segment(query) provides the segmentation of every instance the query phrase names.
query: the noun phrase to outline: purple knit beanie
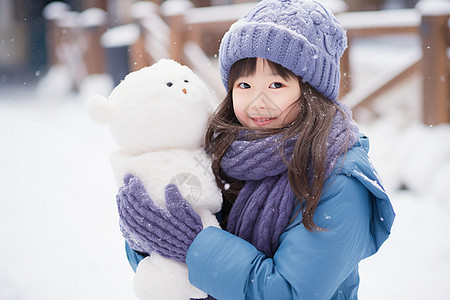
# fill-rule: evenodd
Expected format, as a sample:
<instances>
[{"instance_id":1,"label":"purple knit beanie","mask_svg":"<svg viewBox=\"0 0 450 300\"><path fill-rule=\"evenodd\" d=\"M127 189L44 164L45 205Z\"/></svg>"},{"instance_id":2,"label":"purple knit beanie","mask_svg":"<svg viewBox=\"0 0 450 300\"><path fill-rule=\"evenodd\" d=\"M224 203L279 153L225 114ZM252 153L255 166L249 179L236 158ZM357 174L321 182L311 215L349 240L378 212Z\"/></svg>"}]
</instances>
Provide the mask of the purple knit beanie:
<instances>
[{"instance_id":1,"label":"purple knit beanie","mask_svg":"<svg viewBox=\"0 0 450 300\"><path fill-rule=\"evenodd\" d=\"M244 58L260 57L274 62L281 65L295 74L301 77L324 96L334 101L338 98L340 75L339 60L347 46L346 33L332 13L316 0L262 0L250 12L240 18L237 22L233 24L223 38L219 50L219 65L222 81L227 89L230 67L237 61Z\"/></svg>"}]
</instances>

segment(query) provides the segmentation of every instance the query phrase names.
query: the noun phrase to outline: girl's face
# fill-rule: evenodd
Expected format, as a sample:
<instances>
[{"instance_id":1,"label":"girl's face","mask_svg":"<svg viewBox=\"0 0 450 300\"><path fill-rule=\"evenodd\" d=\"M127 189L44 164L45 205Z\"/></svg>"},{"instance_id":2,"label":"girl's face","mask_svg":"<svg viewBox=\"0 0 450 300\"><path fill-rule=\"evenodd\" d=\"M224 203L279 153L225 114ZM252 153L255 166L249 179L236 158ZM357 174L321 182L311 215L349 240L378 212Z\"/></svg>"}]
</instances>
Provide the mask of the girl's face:
<instances>
[{"instance_id":1,"label":"girl's face","mask_svg":"<svg viewBox=\"0 0 450 300\"><path fill-rule=\"evenodd\" d=\"M232 90L232 97L234 112L239 122L244 126L252 128L279 128L284 127L290 124L297 118L298 114L299 102L297 101L301 95L300 86L297 77L289 77L286 79L274 72L267 61L261 58L257 58L256 63L256 70L252 74L240 77L234 82Z\"/></svg>"}]
</instances>

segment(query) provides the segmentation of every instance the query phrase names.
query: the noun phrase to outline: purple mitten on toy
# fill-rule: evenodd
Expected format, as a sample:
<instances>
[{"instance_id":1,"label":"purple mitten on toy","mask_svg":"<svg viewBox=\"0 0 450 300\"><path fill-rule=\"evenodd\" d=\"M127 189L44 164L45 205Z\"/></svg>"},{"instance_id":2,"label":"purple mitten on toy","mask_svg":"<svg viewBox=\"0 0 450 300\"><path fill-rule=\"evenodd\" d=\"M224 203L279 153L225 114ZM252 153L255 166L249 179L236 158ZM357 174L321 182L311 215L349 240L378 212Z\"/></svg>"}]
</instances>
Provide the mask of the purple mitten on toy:
<instances>
[{"instance_id":1,"label":"purple mitten on toy","mask_svg":"<svg viewBox=\"0 0 450 300\"><path fill-rule=\"evenodd\" d=\"M120 226L123 236L134 250L150 254L153 251L163 256L168 257L180 262L184 262L189 247L197 235L203 228L200 216L194 211L190 205L181 195L177 187L173 184L167 185L165 189L166 205L166 210L156 205L148 195L141 181L137 178L129 174L124 177L124 185L120 188L116 199L120 218Z\"/></svg>"}]
</instances>

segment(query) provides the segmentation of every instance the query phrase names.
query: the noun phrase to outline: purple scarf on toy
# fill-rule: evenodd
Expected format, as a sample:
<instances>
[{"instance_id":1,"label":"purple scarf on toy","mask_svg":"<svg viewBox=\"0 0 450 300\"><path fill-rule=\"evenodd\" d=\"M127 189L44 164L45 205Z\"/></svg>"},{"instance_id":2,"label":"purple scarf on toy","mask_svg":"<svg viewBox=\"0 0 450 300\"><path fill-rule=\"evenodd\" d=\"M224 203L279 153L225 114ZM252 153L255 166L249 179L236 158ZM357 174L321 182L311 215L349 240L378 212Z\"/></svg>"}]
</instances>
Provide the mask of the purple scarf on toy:
<instances>
[{"instance_id":1,"label":"purple scarf on toy","mask_svg":"<svg viewBox=\"0 0 450 300\"><path fill-rule=\"evenodd\" d=\"M226 175L245 182L230 212L228 221L227 230L251 243L260 251L272 258L278 247L278 240L283 231L287 227L295 202L295 195L290 187L287 175L287 166L281 155L280 135L271 136L255 140L247 138L248 131L243 130L229 148L222 159L221 166ZM329 177L336 163L339 156L343 152L346 145L349 150L358 141L358 128L352 119L351 111L345 104L338 103L345 116L338 110L334 118L328 139L325 179ZM286 160L290 161L297 138L293 138L284 141L284 155Z\"/></svg>"}]
</instances>

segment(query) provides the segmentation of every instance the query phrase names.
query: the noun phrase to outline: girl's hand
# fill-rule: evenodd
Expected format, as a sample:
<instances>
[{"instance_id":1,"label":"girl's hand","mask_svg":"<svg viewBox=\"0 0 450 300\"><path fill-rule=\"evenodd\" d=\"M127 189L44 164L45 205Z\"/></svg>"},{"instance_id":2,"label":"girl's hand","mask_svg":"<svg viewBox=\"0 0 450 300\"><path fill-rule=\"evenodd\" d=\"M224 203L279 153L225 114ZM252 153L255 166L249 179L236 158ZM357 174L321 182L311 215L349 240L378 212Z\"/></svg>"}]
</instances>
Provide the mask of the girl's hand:
<instances>
[{"instance_id":1,"label":"girl's hand","mask_svg":"<svg viewBox=\"0 0 450 300\"><path fill-rule=\"evenodd\" d=\"M192 242L203 227L199 215L194 211L190 205L181 195L177 187L172 184L167 185L165 189L166 203L167 210L158 207L152 200L147 193L141 181L137 178L131 175L126 175L124 179L124 184L119 190L117 197L117 202L120 219L120 226L123 235L132 249L149 254L154 251L163 256L171 258L177 261L184 262L186 257L187 251Z\"/></svg>"}]
</instances>

